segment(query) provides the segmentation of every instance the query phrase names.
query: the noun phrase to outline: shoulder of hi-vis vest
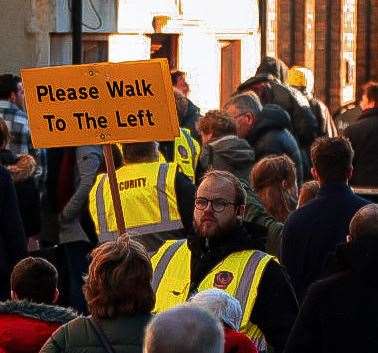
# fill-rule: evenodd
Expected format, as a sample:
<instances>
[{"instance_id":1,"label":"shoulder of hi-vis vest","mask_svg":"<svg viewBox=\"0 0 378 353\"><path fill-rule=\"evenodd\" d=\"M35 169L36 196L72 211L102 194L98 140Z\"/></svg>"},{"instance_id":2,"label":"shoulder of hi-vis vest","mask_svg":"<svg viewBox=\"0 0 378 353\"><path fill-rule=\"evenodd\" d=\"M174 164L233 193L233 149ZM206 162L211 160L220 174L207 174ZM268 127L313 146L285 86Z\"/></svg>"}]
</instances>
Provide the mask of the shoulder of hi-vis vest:
<instances>
[{"instance_id":1,"label":"shoulder of hi-vis vest","mask_svg":"<svg viewBox=\"0 0 378 353\"><path fill-rule=\"evenodd\" d=\"M267 264L274 257L258 250L245 250L230 254L212 269L202 281L196 290L201 291L215 287L224 290L240 301L243 315L240 330L245 333L262 349L266 344L262 334L258 327L250 322L250 319L257 296L259 285L263 274ZM167 241L152 258L151 260L154 271L152 283L156 296L155 312L161 312L187 301L189 295L190 281L190 263L191 253L185 240Z\"/></svg>"},{"instance_id":2,"label":"shoulder of hi-vis vest","mask_svg":"<svg viewBox=\"0 0 378 353\"><path fill-rule=\"evenodd\" d=\"M174 154L175 152L174 161L179 165L179 170L189 177L194 182L195 171L198 160L200 153L200 146L198 142L192 137L189 129L184 128L180 128L180 136L175 139Z\"/></svg>"},{"instance_id":3,"label":"shoulder of hi-vis vest","mask_svg":"<svg viewBox=\"0 0 378 353\"><path fill-rule=\"evenodd\" d=\"M177 167L176 163L166 163L155 162L151 163L137 163L124 166L118 169L116 173L121 202L122 210L125 221L126 228L129 235L136 235L156 233L175 230L183 228L178 210L175 189L175 179ZM115 214L111 194L109 180L106 174L102 174L98 176L89 196L89 208L100 242L112 240L117 236L117 228Z\"/></svg>"}]
</instances>

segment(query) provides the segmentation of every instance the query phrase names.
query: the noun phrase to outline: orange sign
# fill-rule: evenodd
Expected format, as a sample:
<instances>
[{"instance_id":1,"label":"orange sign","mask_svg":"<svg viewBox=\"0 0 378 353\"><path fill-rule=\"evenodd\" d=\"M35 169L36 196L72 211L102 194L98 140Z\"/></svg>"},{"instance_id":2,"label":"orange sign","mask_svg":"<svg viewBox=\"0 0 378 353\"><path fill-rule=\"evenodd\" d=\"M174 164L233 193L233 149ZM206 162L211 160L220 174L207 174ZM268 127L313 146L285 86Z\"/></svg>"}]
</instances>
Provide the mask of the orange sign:
<instances>
[{"instance_id":1,"label":"orange sign","mask_svg":"<svg viewBox=\"0 0 378 353\"><path fill-rule=\"evenodd\" d=\"M179 135L179 128L174 98L168 64L166 59L156 59L152 60L132 62L87 64L28 69L22 69L21 74L24 87L27 112L29 119L33 145L37 147L55 147L110 143L126 141L130 142L137 141L172 140Z\"/></svg>"}]
</instances>

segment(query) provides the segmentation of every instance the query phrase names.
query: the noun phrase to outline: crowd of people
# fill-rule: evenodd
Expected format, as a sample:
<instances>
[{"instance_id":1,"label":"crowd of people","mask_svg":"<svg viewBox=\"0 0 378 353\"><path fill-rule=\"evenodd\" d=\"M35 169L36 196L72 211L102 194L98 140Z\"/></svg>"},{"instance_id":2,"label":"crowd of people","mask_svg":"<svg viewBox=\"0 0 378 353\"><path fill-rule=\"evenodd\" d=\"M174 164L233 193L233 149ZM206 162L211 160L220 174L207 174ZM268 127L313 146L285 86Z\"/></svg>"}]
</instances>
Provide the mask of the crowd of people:
<instances>
[{"instance_id":1,"label":"crowd of people","mask_svg":"<svg viewBox=\"0 0 378 353\"><path fill-rule=\"evenodd\" d=\"M240 85L223 108L202 114L189 97L190 88L184 72L172 71L172 80L181 134L174 141L115 144L112 148L118 187L127 234L119 234L106 167L100 146L85 146L39 150L32 146L21 80L12 74L0 76L0 353L42 352L251 353L374 352L378 347L378 279L374 270L378 260L378 203L378 158L376 153L378 128L378 83L370 82L364 86L361 101L362 115L342 133L338 132L326 106L313 96L314 77L309 69L293 66L290 71L280 59L265 57L255 75Z\"/></svg>"}]
</instances>

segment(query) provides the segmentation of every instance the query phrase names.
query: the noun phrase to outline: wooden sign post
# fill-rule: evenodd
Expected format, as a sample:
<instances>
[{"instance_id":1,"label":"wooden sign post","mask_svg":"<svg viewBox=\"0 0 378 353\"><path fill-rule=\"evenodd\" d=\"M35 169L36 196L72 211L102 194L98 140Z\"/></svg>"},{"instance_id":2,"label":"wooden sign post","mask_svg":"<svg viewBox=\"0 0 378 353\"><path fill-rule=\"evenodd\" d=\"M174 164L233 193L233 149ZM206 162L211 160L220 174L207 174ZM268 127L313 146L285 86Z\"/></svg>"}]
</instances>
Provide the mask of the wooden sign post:
<instances>
[{"instance_id":1,"label":"wooden sign post","mask_svg":"<svg viewBox=\"0 0 378 353\"><path fill-rule=\"evenodd\" d=\"M123 234L126 230L120 200L119 191L110 144L120 142L169 141L179 136L179 126L167 59L152 59L154 60L117 63L104 63L25 69L21 71L25 94L25 99L33 145L38 148L74 146L102 144L116 217L118 233Z\"/></svg>"}]
</instances>

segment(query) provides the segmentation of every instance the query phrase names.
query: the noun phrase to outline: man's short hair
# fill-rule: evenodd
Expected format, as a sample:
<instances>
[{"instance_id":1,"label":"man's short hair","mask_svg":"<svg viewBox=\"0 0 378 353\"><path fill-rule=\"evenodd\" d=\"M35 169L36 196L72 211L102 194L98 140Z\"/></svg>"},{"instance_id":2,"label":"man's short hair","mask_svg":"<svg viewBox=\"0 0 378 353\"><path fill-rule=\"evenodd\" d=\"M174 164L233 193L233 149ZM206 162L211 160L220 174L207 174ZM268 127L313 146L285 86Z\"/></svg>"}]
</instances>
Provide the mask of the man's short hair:
<instances>
[{"instance_id":1,"label":"man's short hair","mask_svg":"<svg viewBox=\"0 0 378 353\"><path fill-rule=\"evenodd\" d=\"M0 99L4 99L7 100L11 97L11 93L17 93L18 89L18 81L19 83L18 77L11 74L2 74L4 75L0 75Z\"/></svg>"},{"instance_id":2,"label":"man's short hair","mask_svg":"<svg viewBox=\"0 0 378 353\"><path fill-rule=\"evenodd\" d=\"M136 143L126 143L122 144L122 150L125 161L130 163L153 162L158 160L158 155L157 146L156 142L138 142Z\"/></svg>"},{"instance_id":3,"label":"man's short hair","mask_svg":"<svg viewBox=\"0 0 378 353\"><path fill-rule=\"evenodd\" d=\"M206 179L211 177L221 179L225 179L231 183L234 186L235 190L235 206L241 206L246 204L246 200L247 196L246 192L242 184L239 179L233 174L227 171L210 169L210 170L205 173L201 181L202 182Z\"/></svg>"},{"instance_id":4,"label":"man's short hair","mask_svg":"<svg viewBox=\"0 0 378 353\"><path fill-rule=\"evenodd\" d=\"M363 86L363 94L365 94L369 102L374 102L374 108L378 108L378 82L370 81Z\"/></svg>"},{"instance_id":5,"label":"man's short hair","mask_svg":"<svg viewBox=\"0 0 378 353\"><path fill-rule=\"evenodd\" d=\"M349 229L350 236L354 239L360 239L366 237L376 237L378 240L378 204L368 204L357 211L351 221Z\"/></svg>"},{"instance_id":6,"label":"man's short hair","mask_svg":"<svg viewBox=\"0 0 378 353\"><path fill-rule=\"evenodd\" d=\"M198 130L206 134L212 133L212 137L217 138L222 137L228 135L236 135L236 124L232 118L225 112L217 110L209 110L203 117L199 119L198 124Z\"/></svg>"},{"instance_id":7,"label":"man's short hair","mask_svg":"<svg viewBox=\"0 0 378 353\"><path fill-rule=\"evenodd\" d=\"M188 112L189 102L188 98L180 91L175 88L173 89L176 106L177 113L179 120L181 124L184 120Z\"/></svg>"},{"instance_id":8,"label":"man's short hair","mask_svg":"<svg viewBox=\"0 0 378 353\"><path fill-rule=\"evenodd\" d=\"M105 243L93 250L91 254L92 258L83 288L89 310L93 317L98 318L113 318L119 315L133 315L141 313L150 313L154 306L155 302L155 296L151 284L153 271L150 259L143 245L135 241L131 240L127 241L123 236L119 236L116 241L110 241Z\"/></svg>"},{"instance_id":9,"label":"man's short hair","mask_svg":"<svg viewBox=\"0 0 378 353\"><path fill-rule=\"evenodd\" d=\"M185 72L178 70L175 70L171 71L171 76L172 84L174 87L177 83L180 77L184 77L185 79L186 74Z\"/></svg>"},{"instance_id":10,"label":"man's short hair","mask_svg":"<svg viewBox=\"0 0 378 353\"><path fill-rule=\"evenodd\" d=\"M208 312L194 305L187 304L181 305L157 315L146 328L143 353L223 353L224 347L224 335L223 328L220 322Z\"/></svg>"},{"instance_id":11,"label":"man's short hair","mask_svg":"<svg viewBox=\"0 0 378 353\"><path fill-rule=\"evenodd\" d=\"M234 96L230 98L230 100L226 103L224 108L226 109L230 106L235 106L241 113L245 113L249 112L253 114L255 116L259 113L260 113L262 109L262 105L258 96L253 92L252 91L248 91Z\"/></svg>"},{"instance_id":12,"label":"man's short hair","mask_svg":"<svg viewBox=\"0 0 378 353\"><path fill-rule=\"evenodd\" d=\"M52 304L54 301L57 287L58 277L58 273L55 267L48 261L42 258L36 257L28 257L17 263L12 272L11 277L11 288L17 296L19 300L24 300L23 299L37 303Z\"/></svg>"},{"instance_id":13,"label":"man's short hair","mask_svg":"<svg viewBox=\"0 0 378 353\"><path fill-rule=\"evenodd\" d=\"M354 152L350 142L343 136L330 138L328 137L320 137L315 140L311 147L311 161L323 183L334 182L345 182L349 171L352 167L352 163Z\"/></svg>"}]
</instances>

